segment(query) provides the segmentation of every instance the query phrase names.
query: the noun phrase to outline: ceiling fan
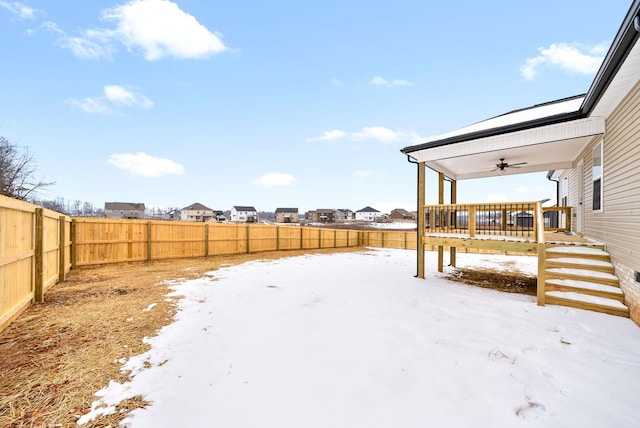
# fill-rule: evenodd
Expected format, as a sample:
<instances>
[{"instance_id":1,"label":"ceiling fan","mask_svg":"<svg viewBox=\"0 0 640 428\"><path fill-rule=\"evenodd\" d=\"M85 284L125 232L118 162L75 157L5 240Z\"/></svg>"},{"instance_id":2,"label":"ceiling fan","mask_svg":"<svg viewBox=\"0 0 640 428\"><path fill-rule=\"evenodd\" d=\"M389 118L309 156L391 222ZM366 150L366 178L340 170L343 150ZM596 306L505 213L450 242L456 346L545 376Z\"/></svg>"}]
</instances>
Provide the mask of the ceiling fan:
<instances>
[{"instance_id":1,"label":"ceiling fan","mask_svg":"<svg viewBox=\"0 0 640 428\"><path fill-rule=\"evenodd\" d=\"M496 164L496 168L495 168L491 171L495 171L498 170L503 171L507 168L520 168L522 164L526 166L527 162L521 162L513 164L511 164L504 162L506 158L500 158L500 163Z\"/></svg>"}]
</instances>

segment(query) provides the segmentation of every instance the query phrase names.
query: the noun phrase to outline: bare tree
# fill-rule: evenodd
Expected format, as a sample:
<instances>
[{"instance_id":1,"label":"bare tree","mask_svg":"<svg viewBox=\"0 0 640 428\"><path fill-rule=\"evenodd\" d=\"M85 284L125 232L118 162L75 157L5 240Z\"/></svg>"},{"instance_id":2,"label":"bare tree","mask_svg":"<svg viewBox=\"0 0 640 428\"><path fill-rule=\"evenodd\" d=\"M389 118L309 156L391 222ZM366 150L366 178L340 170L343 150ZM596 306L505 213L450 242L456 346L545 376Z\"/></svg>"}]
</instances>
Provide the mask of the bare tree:
<instances>
[{"instance_id":1,"label":"bare tree","mask_svg":"<svg viewBox=\"0 0 640 428\"><path fill-rule=\"evenodd\" d=\"M34 176L37 170L37 166L33 157L28 148L19 149L17 145L0 136L0 194L22 200L31 201L35 198L37 192L55 183L36 179Z\"/></svg>"}]
</instances>

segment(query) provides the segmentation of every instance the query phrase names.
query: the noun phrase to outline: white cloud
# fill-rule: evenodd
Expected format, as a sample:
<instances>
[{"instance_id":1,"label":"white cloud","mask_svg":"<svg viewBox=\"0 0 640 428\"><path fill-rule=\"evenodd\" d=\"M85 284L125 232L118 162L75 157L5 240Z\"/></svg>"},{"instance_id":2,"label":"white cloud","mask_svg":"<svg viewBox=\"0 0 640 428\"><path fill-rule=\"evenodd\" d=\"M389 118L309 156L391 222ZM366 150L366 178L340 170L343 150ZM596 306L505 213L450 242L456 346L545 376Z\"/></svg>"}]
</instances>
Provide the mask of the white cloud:
<instances>
[{"instance_id":1,"label":"white cloud","mask_svg":"<svg viewBox=\"0 0 640 428\"><path fill-rule=\"evenodd\" d=\"M113 108L118 107L131 107L150 108L154 106L153 102L143 94L136 89L128 88L117 85L107 85L103 87L104 96L90 97L84 98L80 100L76 99L69 99L65 102L74 105L80 108L84 111L91 114L109 114L113 113Z\"/></svg>"},{"instance_id":2,"label":"white cloud","mask_svg":"<svg viewBox=\"0 0 640 428\"><path fill-rule=\"evenodd\" d=\"M126 46L129 51L142 53L145 59L150 61L168 57L183 59L205 58L230 49L222 42L220 34L211 32L191 15L181 10L177 4L168 0L132 0L124 4L101 11L101 20L115 23L115 28L101 28L85 30L74 36L69 35L54 22L43 22L42 27L59 35L58 46L71 51L75 56L85 59L110 59L119 43Z\"/></svg>"},{"instance_id":3,"label":"white cloud","mask_svg":"<svg viewBox=\"0 0 640 428\"><path fill-rule=\"evenodd\" d=\"M396 79L389 81L379 76L376 76L371 79L370 83L375 86L393 87L402 86L409 86L414 84L407 80Z\"/></svg>"},{"instance_id":4,"label":"white cloud","mask_svg":"<svg viewBox=\"0 0 640 428\"><path fill-rule=\"evenodd\" d=\"M105 58L105 59L110 58L114 50L112 46L103 44L97 43L87 38L79 37L71 37L65 35L57 42L61 47L69 50L78 58L95 60Z\"/></svg>"},{"instance_id":5,"label":"white cloud","mask_svg":"<svg viewBox=\"0 0 640 428\"><path fill-rule=\"evenodd\" d=\"M181 175L185 173L183 165L176 163L169 159L154 157L142 152L134 154L130 153L115 154L109 155L108 163L119 169L127 171L134 176L138 176L154 178L166 175Z\"/></svg>"},{"instance_id":6,"label":"white cloud","mask_svg":"<svg viewBox=\"0 0 640 428\"><path fill-rule=\"evenodd\" d=\"M323 132L323 135L319 137L309 138L308 137L307 141L327 141L339 139L344 137L348 134L346 132L338 129L334 129L336 130L327 131Z\"/></svg>"},{"instance_id":7,"label":"white cloud","mask_svg":"<svg viewBox=\"0 0 640 428\"><path fill-rule=\"evenodd\" d=\"M253 184L260 187L285 187L293 185L295 181L295 177L293 175L286 173L281 173L273 172L264 175L255 180L252 181Z\"/></svg>"},{"instance_id":8,"label":"white cloud","mask_svg":"<svg viewBox=\"0 0 640 428\"><path fill-rule=\"evenodd\" d=\"M89 59L94 60L106 58L107 60L116 49L103 37L98 38L94 41L90 35L98 33L95 31L86 32L79 37L70 36L54 22L46 21L41 24L42 28L60 36L56 43L61 47L69 50L77 57L84 59Z\"/></svg>"},{"instance_id":9,"label":"white cloud","mask_svg":"<svg viewBox=\"0 0 640 428\"><path fill-rule=\"evenodd\" d=\"M138 106L142 108L149 108L153 107L154 103L144 95L136 92L131 92L134 90L130 90L118 85L108 85L104 87L104 93L107 99L114 104L128 107L133 106Z\"/></svg>"},{"instance_id":10,"label":"white cloud","mask_svg":"<svg viewBox=\"0 0 640 428\"><path fill-rule=\"evenodd\" d=\"M546 48L539 48L539 55L535 57L526 59L520 70L523 77L527 80L532 80L537 77L538 71L541 66L548 66L554 68L558 68L565 71L589 75L596 73L602 62L605 54L607 45L601 44L591 47L579 44L558 43L554 43Z\"/></svg>"},{"instance_id":11,"label":"white cloud","mask_svg":"<svg viewBox=\"0 0 640 428\"><path fill-rule=\"evenodd\" d=\"M24 19L31 19L35 18L36 10L21 3L17 2L12 2L0 1L0 7L4 8L20 17Z\"/></svg>"},{"instance_id":12,"label":"white cloud","mask_svg":"<svg viewBox=\"0 0 640 428\"><path fill-rule=\"evenodd\" d=\"M97 114L108 115L114 112L101 100L97 98L91 98L87 98L79 99L68 99L64 101L67 103L78 107L87 113L93 114Z\"/></svg>"},{"instance_id":13,"label":"white cloud","mask_svg":"<svg viewBox=\"0 0 640 428\"><path fill-rule=\"evenodd\" d=\"M334 86L340 86L342 85L342 81L340 79L334 78L330 80L330 83Z\"/></svg>"},{"instance_id":14,"label":"white cloud","mask_svg":"<svg viewBox=\"0 0 640 428\"><path fill-rule=\"evenodd\" d=\"M150 61L165 57L184 58L204 58L228 50L218 35L211 32L191 15L181 10L176 3L166 0L133 0L128 3L105 10L102 14L102 19L116 22L116 28L113 32L113 37L117 39L131 50L141 50L145 58Z\"/></svg>"},{"instance_id":15,"label":"white cloud","mask_svg":"<svg viewBox=\"0 0 640 428\"><path fill-rule=\"evenodd\" d=\"M375 126L373 127L365 127L359 132L354 132L352 135L355 140L372 139L380 141L386 143L390 143L396 141L400 138L400 134L390 129L380 126Z\"/></svg>"}]
</instances>

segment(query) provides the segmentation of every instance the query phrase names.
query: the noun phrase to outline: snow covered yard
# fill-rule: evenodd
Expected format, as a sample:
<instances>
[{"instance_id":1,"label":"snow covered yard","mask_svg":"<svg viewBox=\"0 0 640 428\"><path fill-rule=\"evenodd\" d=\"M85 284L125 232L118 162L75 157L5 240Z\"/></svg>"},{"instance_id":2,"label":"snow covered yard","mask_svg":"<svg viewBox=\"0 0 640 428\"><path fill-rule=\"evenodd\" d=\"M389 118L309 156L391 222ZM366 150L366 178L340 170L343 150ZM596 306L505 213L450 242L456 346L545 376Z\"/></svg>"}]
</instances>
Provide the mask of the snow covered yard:
<instances>
[{"instance_id":1,"label":"snow covered yard","mask_svg":"<svg viewBox=\"0 0 640 428\"><path fill-rule=\"evenodd\" d=\"M477 288L444 279L444 274L433 274L436 254L427 252L428 279L415 279L415 251L380 249L367 252L301 256L270 261L251 262L215 271L205 278L174 283L175 294L180 297L175 321L149 340L152 350L123 363L123 370L131 371L131 381L122 385L114 382L100 392L91 412L78 421L83 424L105 412L111 412L122 399L141 395L153 405L133 411L123 424L133 427L423 427L440 426L473 427L551 426L636 427L640 426L640 329L628 319L562 307L537 307L533 297ZM458 266L507 267L525 272L535 272L535 258L458 254Z\"/></svg>"}]
</instances>

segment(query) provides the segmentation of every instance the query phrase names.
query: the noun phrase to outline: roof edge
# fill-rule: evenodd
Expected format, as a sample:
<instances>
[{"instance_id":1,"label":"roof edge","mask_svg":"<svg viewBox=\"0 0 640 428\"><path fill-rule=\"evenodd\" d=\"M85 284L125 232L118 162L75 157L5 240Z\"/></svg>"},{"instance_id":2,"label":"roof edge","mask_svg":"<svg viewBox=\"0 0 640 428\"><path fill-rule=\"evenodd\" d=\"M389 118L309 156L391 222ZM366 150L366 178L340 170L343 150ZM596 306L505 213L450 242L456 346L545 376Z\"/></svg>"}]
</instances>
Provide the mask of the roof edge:
<instances>
[{"instance_id":1,"label":"roof edge","mask_svg":"<svg viewBox=\"0 0 640 428\"><path fill-rule=\"evenodd\" d=\"M640 32L635 27L634 22L640 14L640 0L634 0L629 9L606 55L604 60L591 85L579 110L588 115L597 104L620 68L633 46L640 36Z\"/></svg>"},{"instance_id":2,"label":"roof edge","mask_svg":"<svg viewBox=\"0 0 640 428\"><path fill-rule=\"evenodd\" d=\"M534 128L562 123L585 118L587 115L579 111L574 111L527 121L470 133L458 135L440 140L432 141L425 143L406 147L400 150L402 153L407 154L426 149L429 149L467 141L490 137Z\"/></svg>"}]
</instances>

